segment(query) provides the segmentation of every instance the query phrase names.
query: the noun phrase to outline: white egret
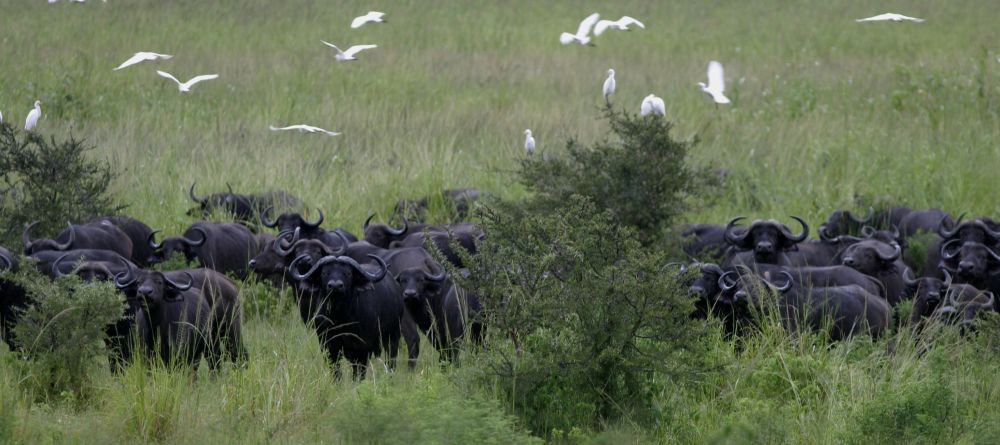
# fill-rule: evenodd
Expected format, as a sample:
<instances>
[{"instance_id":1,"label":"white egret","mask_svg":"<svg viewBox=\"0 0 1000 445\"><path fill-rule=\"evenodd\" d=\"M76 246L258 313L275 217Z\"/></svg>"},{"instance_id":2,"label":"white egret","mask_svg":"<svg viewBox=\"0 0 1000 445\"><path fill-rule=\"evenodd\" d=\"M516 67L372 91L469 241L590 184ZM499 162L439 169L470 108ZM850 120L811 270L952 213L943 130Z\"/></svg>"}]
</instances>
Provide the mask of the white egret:
<instances>
[{"instance_id":1,"label":"white egret","mask_svg":"<svg viewBox=\"0 0 1000 445\"><path fill-rule=\"evenodd\" d=\"M271 126L269 127L271 131L283 131L296 130L302 133L324 133L330 136L335 136L343 134L339 132L329 131L318 127L307 125L301 124L296 125L292 125L284 127L280 127Z\"/></svg>"},{"instance_id":2,"label":"white egret","mask_svg":"<svg viewBox=\"0 0 1000 445\"><path fill-rule=\"evenodd\" d=\"M526 155L531 156L535 153L535 141L533 137L530 129L525 129L524 133L525 135L525 140L524 147Z\"/></svg>"},{"instance_id":3,"label":"white egret","mask_svg":"<svg viewBox=\"0 0 1000 445\"><path fill-rule=\"evenodd\" d=\"M599 13L593 13L580 22L576 35L564 32L560 35L560 42L564 45L575 43L582 45L590 45L591 39L589 36L591 30L599 18Z\"/></svg>"},{"instance_id":4,"label":"white egret","mask_svg":"<svg viewBox=\"0 0 1000 445\"><path fill-rule=\"evenodd\" d=\"M157 70L156 72L161 76L174 81L178 86L179 91L184 92L189 92L191 87L195 84L207 80L212 80L218 78L219 74L200 75L190 79L186 82L182 83L172 75L166 72Z\"/></svg>"},{"instance_id":5,"label":"white egret","mask_svg":"<svg viewBox=\"0 0 1000 445\"><path fill-rule=\"evenodd\" d=\"M119 66L112 70L120 70L129 66L137 64L144 61L161 60L166 60L172 58L172 55L153 53L155 52L137 52Z\"/></svg>"},{"instance_id":6,"label":"white egret","mask_svg":"<svg viewBox=\"0 0 1000 445\"><path fill-rule=\"evenodd\" d=\"M594 35L597 36L601 35L605 30L610 29L625 31L630 31L629 26L634 25L642 29L645 28L643 23L629 16L622 16L618 21L605 20L601 20L596 23L594 30Z\"/></svg>"},{"instance_id":7,"label":"white egret","mask_svg":"<svg viewBox=\"0 0 1000 445\"><path fill-rule=\"evenodd\" d=\"M724 95L725 85L723 68L720 62L713 60L709 62L707 73L708 79L708 84L698 82L698 85L702 91L711 96L713 100L716 104L729 104L730 100Z\"/></svg>"},{"instance_id":8,"label":"white egret","mask_svg":"<svg viewBox=\"0 0 1000 445\"><path fill-rule=\"evenodd\" d=\"M30 131L34 129L37 125L38 121L41 116L41 102L37 100L34 103L34 108L29 112L25 121L25 130Z\"/></svg>"},{"instance_id":9,"label":"white egret","mask_svg":"<svg viewBox=\"0 0 1000 445\"><path fill-rule=\"evenodd\" d=\"M356 45L349 47L346 51L341 49L334 44L321 40L321 42L330 47L334 48L337 52L335 57L337 61L348 61L357 60L354 56L360 52L368 49L377 48L377 45L371 44Z\"/></svg>"},{"instance_id":10,"label":"white egret","mask_svg":"<svg viewBox=\"0 0 1000 445\"><path fill-rule=\"evenodd\" d=\"M615 92L616 85L615 76L615 69L609 69L607 73L608 76L603 85L603 95L607 103L610 103L609 97Z\"/></svg>"},{"instance_id":11,"label":"white egret","mask_svg":"<svg viewBox=\"0 0 1000 445\"><path fill-rule=\"evenodd\" d=\"M888 21L900 22L903 21L910 21L918 23L924 22L924 19L912 17L907 16L895 13L886 13L878 15L861 19L857 19L856 22L865 22Z\"/></svg>"},{"instance_id":12,"label":"white egret","mask_svg":"<svg viewBox=\"0 0 1000 445\"><path fill-rule=\"evenodd\" d=\"M3 115L1 111L0 113L0 124L4 123L3 122Z\"/></svg>"},{"instance_id":13,"label":"white egret","mask_svg":"<svg viewBox=\"0 0 1000 445\"><path fill-rule=\"evenodd\" d=\"M650 94L643 99L640 109L640 116L646 116L652 114L663 116L665 115L665 105L662 99L652 94Z\"/></svg>"},{"instance_id":14,"label":"white egret","mask_svg":"<svg viewBox=\"0 0 1000 445\"><path fill-rule=\"evenodd\" d=\"M373 11L369 11L367 14L354 18L351 23L351 28L354 29L359 28L364 25L370 22L375 23L382 23L387 21L383 18L385 14L381 12Z\"/></svg>"}]
</instances>

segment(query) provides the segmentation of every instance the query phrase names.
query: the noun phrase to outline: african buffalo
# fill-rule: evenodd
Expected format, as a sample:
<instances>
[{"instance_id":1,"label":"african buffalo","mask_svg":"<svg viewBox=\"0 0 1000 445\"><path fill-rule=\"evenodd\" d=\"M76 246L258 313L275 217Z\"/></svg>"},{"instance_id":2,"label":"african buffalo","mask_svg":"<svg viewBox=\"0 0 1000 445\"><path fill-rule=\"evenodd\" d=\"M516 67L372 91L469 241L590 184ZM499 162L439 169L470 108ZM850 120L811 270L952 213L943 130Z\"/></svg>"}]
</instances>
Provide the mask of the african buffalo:
<instances>
[{"instance_id":1,"label":"african buffalo","mask_svg":"<svg viewBox=\"0 0 1000 445\"><path fill-rule=\"evenodd\" d=\"M1000 271L1000 256L990 247L978 242L964 242L958 239L954 239L945 243L941 247L942 261L938 264L941 268L946 270L954 276L956 282L972 285L979 289L991 291L995 293L1000 289L1000 285L996 277Z\"/></svg>"},{"instance_id":2,"label":"african buffalo","mask_svg":"<svg viewBox=\"0 0 1000 445\"><path fill-rule=\"evenodd\" d=\"M20 349L12 336L12 330L23 311L27 309L29 300L24 288L17 283L3 276L10 273L17 273L19 265L18 259L5 248L0 246L0 334L11 350Z\"/></svg>"},{"instance_id":3,"label":"african buffalo","mask_svg":"<svg viewBox=\"0 0 1000 445\"><path fill-rule=\"evenodd\" d=\"M474 230L467 230L458 232L448 231L435 231L415 232L400 241L395 241L389 244L391 249L397 249L415 247L421 247L426 250L437 249L449 263L458 268L466 267L461 255L451 246L454 242L466 251L468 255L475 255L477 251L477 241L481 233Z\"/></svg>"},{"instance_id":4,"label":"african buffalo","mask_svg":"<svg viewBox=\"0 0 1000 445\"><path fill-rule=\"evenodd\" d=\"M736 251L727 261L727 265L762 263L784 265L792 265L789 258L785 253L806 239L808 232L808 224L799 217L792 216L792 218L799 222L803 229L799 235L793 235L788 227L774 220L756 220L741 233L738 232L736 224L745 217L735 218L728 223L724 235L726 240Z\"/></svg>"},{"instance_id":5,"label":"african buffalo","mask_svg":"<svg viewBox=\"0 0 1000 445\"><path fill-rule=\"evenodd\" d=\"M981 243L994 250L1000 247L1000 229L993 220L987 217L982 217L967 221L961 221L961 215L955 225L946 226L946 220L942 218L937 228L937 233L940 238L928 246L924 274L940 278L940 270L938 266L942 259L942 246L951 241L957 240L961 243L970 242Z\"/></svg>"},{"instance_id":6,"label":"african buffalo","mask_svg":"<svg viewBox=\"0 0 1000 445\"><path fill-rule=\"evenodd\" d=\"M882 284L875 278L860 272L850 267L840 265L824 266L789 267L760 263L751 267L755 273L764 277L776 277L787 273L794 281L797 286L805 289L827 287L835 287L853 285L858 285L873 295L882 296L885 291Z\"/></svg>"},{"instance_id":7,"label":"african buffalo","mask_svg":"<svg viewBox=\"0 0 1000 445\"><path fill-rule=\"evenodd\" d=\"M241 279L247 277L249 261L257 255L261 250L256 237L245 225L233 223L214 223L199 221L188 227L183 236L177 237L166 237L157 245L154 237L156 232L150 235L148 242L154 251L148 262L154 264L166 261L176 253L182 253L188 261L198 260L200 265L223 273L232 273Z\"/></svg>"},{"instance_id":8,"label":"african buffalo","mask_svg":"<svg viewBox=\"0 0 1000 445\"><path fill-rule=\"evenodd\" d=\"M189 190L189 198L199 205L186 212L190 216L208 217L214 210L222 210L232 214L235 220L256 225L258 216L263 209L270 206L285 210L295 211L302 207L302 202L296 197L286 192L281 191L247 195L233 193L232 187L227 184L228 192L214 193L204 197L197 197L194 192L195 184L193 183Z\"/></svg>"},{"instance_id":9,"label":"african buffalo","mask_svg":"<svg viewBox=\"0 0 1000 445\"><path fill-rule=\"evenodd\" d=\"M841 263L858 271L874 278L881 282L885 289L884 298L893 306L907 297L906 286L903 280L903 274L907 267L901 260L902 249L898 244L892 245L876 240L863 240L846 248L842 255Z\"/></svg>"},{"instance_id":10,"label":"african buffalo","mask_svg":"<svg viewBox=\"0 0 1000 445\"><path fill-rule=\"evenodd\" d=\"M47 250L38 252L25 258L31 263L42 273L53 279L60 275L53 268L56 261L71 264L83 261L103 262L112 263L119 263L128 259L113 251L97 249L74 249L65 251L53 250Z\"/></svg>"},{"instance_id":11,"label":"african buffalo","mask_svg":"<svg viewBox=\"0 0 1000 445\"><path fill-rule=\"evenodd\" d=\"M415 224L411 225L404 217L403 222L404 224L402 229L395 229L385 224L372 224L371 221L375 214L371 214L366 220L363 227L364 235L364 241L381 248L389 248L391 243L395 241L400 241L406 238L409 234L424 231L425 229L432 230L441 230L433 226L426 224Z\"/></svg>"},{"instance_id":12,"label":"african buffalo","mask_svg":"<svg viewBox=\"0 0 1000 445\"><path fill-rule=\"evenodd\" d=\"M42 251L51 250L64 251L72 249L98 249L116 252L126 258L132 258L133 245L128 235L109 221L104 220L96 222L77 225L71 224L54 239L44 239L32 241L30 237L30 230L41 222L36 221L26 226L22 234L22 243L25 255L31 255Z\"/></svg>"},{"instance_id":13,"label":"african buffalo","mask_svg":"<svg viewBox=\"0 0 1000 445\"><path fill-rule=\"evenodd\" d=\"M132 243L132 254L129 260L142 267L147 266L146 261L152 253L152 249L148 246L147 241L148 237L153 231L150 227L141 221L131 217L117 215L119 216L109 216L96 219L91 223L99 223L102 221L106 221L114 225L123 231L128 237Z\"/></svg>"},{"instance_id":14,"label":"african buffalo","mask_svg":"<svg viewBox=\"0 0 1000 445\"><path fill-rule=\"evenodd\" d=\"M953 226L954 222L951 216L939 209L931 209L913 210L906 214L896 225L904 237L909 237L919 232L935 232L943 220L948 226Z\"/></svg>"},{"instance_id":15,"label":"african buffalo","mask_svg":"<svg viewBox=\"0 0 1000 445\"><path fill-rule=\"evenodd\" d=\"M948 300L947 304L936 309L931 317L944 322L956 322L964 328L971 328L975 320L980 313L997 312L995 296L994 292L980 290L968 285L960 285L965 287L961 289L952 289L948 294Z\"/></svg>"},{"instance_id":16,"label":"african buffalo","mask_svg":"<svg viewBox=\"0 0 1000 445\"><path fill-rule=\"evenodd\" d=\"M863 218L859 218L848 210L838 210L831 213L825 222L819 226L818 232L822 238L834 238L841 235L859 235L862 227L871 222L874 216L874 208L869 208L867 215Z\"/></svg>"},{"instance_id":17,"label":"african buffalo","mask_svg":"<svg viewBox=\"0 0 1000 445\"><path fill-rule=\"evenodd\" d=\"M336 378L340 376L339 359L344 356L351 363L354 378L362 378L371 358L384 352L388 353L388 366L394 369L401 333L401 321L405 311L399 287L393 279L382 279L387 275L388 265L378 257L371 258L378 264L378 270L372 271L347 256L326 256L311 262L311 266L303 273L298 266L309 257L302 255L294 259L289 266L289 274L297 281L309 283L310 290L299 297L300 312L311 314L308 322L313 324L321 343L326 350Z\"/></svg>"},{"instance_id":18,"label":"african buffalo","mask_svg":"<svg viewBox=\"0 0 1000 445\"><path fill-rule=\"evenodd\" d=\"M442 201L453 213L456 218L463 219L467 217L474 203L480 198L482 194L479 189L473 188L444 189L439 196ZM416 217L418 222L426 219L426 214L433 197L426 197L419 199L399 199L394 209L394 213L402 215L407 218Z\"/></svg>"},{"instance_id":19,"label":"african buffalo","mask_svg":"<svg viewBox=\"0 0 1000 445\"><path fill-rule=\"evenodd\" d=\"M277 228L279 232L294 231L298 229L299 239L317 239L331 246L336 247L345 239L351 242L359 241L355 235L343 228L338 228L328 231L320 227L325 218L322 210L318 210L319 216L316 222L310 222L306 220L299 213L284 213L280 215L273 221L268 219L268 215L271 209L270 207L261 212L260 217L261 224L269 228Z\"/></svg>"}]
</instances>

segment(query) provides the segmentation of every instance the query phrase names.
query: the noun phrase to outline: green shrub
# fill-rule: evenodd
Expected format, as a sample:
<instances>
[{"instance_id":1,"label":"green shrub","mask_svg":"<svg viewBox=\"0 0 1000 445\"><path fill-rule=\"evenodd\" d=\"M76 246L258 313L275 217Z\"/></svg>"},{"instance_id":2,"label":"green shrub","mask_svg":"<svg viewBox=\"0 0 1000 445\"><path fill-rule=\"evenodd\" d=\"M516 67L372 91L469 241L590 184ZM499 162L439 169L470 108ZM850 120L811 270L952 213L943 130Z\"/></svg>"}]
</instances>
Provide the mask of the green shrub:
<instances>
[{"instance_id":1,"label":"green shrub","mask_svg":"<svg viewBox=\"0 0 1000 445\"><path fill-rule=\"evenodd\" d=\"M76 222L84 221L100 216L113 214L116 210L108 193L108 188L116 175L107 161L89 159L85 154L93 148L85 146L84 141L71 138L65 141L57 141L54 137L47 139L39 133L18 131L8 124L1 124L0 129L0 218L4 223L0 230L0 242L4 245L19 245L20 234L26 224L35 220L42 221L37 233L53 233L64 227L67 221Z\"/></svg>"},{"instance_id":2,"label":"green shrub","mask_svg":"<svg viewBox=\"0 0 1000 445\"><path fill-rule=\"evenodd\" d=\"M588 146L571 139L567 144L565 157L529 157L522 160L519 173L522 181L535 194L534 203L537 208L560 208L573 195L587 196L599 211L610 211L611 222L633 228L642 244L650 244L662 238L673 223L673 218L685 211L685 199L713 177L705 172L694 172L685 163L685 157L693 142L680 142L671 137L672 122L657 116L639 117L607 107L604 112L611 129L610 139Z\"/></svg>"},{"instance_id":3,"label":"green shrub","mask_svg":"<svg viewBox=\"0 0 1000 445\"><path fill-rule=\"evenodd\" d=\"M25 368L23 382L31 394L42 400L62 399L83 402L91 395L91 374L105 356L104 340L107 326L124 314L123 302L111 283L83 283L76 275L52 281L31 267L26 267L14 277L24 288L34 303L27 309L14 329L14 336L23 347L26 361L20 362Z\"/></svg>"},{"instance_id":4,"label":"green shrub","mask_svg":"<svg viewBox=\"0 0 1000 445\"><path fill-rule=\"evenodd\" d=\"M586 197L571 196L559 214L533 213L509 204L498 204L481 212L487 236L472 267L472 289L476 289L484 305L488 326L488 351L477 360L485 376L498 386L527 425L536 433L551 434L552 430L571 431L573 427L595 427L604 422L626 418L641 423L655 417L650 400L654 391L654 375L675 375L699 364L701 353L690 354L702 337L704 325L688 319L693 307L662 253L642 249L633 230L615 224L610 212L597 209Z\"/></svg>"},{"instance_id":5,"label":"green shrub","mask_svg":"<svg viewBox=\"0 0 1000 445\"><path fill-rule=\"evenodd\" d=\"M240 298L244 316L262 319L274 319L285 315L293 307L295 300L291 294L293 290L289 287L278 289L269 282L252 278L240 283Z\"/></svg>"}]
</instances>

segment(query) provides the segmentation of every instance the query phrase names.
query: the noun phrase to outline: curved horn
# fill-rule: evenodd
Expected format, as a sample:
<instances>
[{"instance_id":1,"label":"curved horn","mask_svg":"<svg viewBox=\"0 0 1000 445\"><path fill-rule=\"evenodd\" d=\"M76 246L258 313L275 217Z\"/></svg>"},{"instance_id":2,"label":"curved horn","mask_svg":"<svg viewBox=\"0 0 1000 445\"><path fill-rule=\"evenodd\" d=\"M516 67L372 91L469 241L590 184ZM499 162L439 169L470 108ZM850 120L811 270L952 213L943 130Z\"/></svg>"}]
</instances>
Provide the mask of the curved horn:
<instances>
[{"instance_id":1,"label":"curved horn","mask_svg":"<svg viewBox=\"0 0 1000 445\"><path fill-rule=\"evenodd\" d=\"M363 231L367 231L371 221L376 215L375 213L371 213L365 221L363 227Z\"/></svg>"},{"instance_id":2,"label":"curved horn","mask_svg":"<svg viewBox=\"0 0 1000 445\"><path fill-rule=\"evenodd\" d=\"M303 220L302 224L307 227L311 228L315 228L319 227L322 222L324 221L325 217L322 211L322 210L317 208L318 214L319 212L319 217L317 221L315 222L310 222Z\"/></svg>"},{"instance_id":3,"label":"curved horn","mask_svg":"<svg viewBox=\"0 0 1000 445\"><path fill-rule=\"evenodd\" d=\"M741 235L736 235L734 232L737 223L746 218L741 216L732 219L727 225L724 234L724 239L731 244L738 247L742 247L749 233L749 229Z\"/></svg>"},{"instance_id":4,"label":"curved horn","mask_svg":"<svg viewBox=\"0 0 1000 445\"><path fill-rule=\"evenodd\" d=\"M720 276L725 273L719 265L712 263L706 263L702 265L701 270L716 274Z\"/></svg>"},{"instance_id":5,"label":"curved horn","mask_svg":"<svg viewBox=\"0 0 1000 445\"><path fill-rule=\"evenodd\" d=\"M771 283L779 293L784 293L788 291L792 287L793 283L793 279L792 275L787 271L783 270L779 273L786 277L786 282L781 286L777 286Z\"/></svg>"},{"instance_id":6,"label":"curved horn","mask_svg":"<svg viewBox=\"0 0 1000 445\"><path fill-rule=\"evenodd\" d=\"M906 286L913 287L917 285L920 280L914 277L910 268L906 267L903 272L902 277L903 281Z\"/></svg>"},{"instance_id":7,"label":"curved horn","mask_svg":"<svg viewBox=\"0 0 1000 445\"><path fill-rule=\"evenodd\" d=\"M894 250L894 254L887 256L883 256L880 251L876 248L876 253L881 260L886 262L890 262L895 261L900 257L902 252L901 247L897 244L893 244Z\"/></svg>"},{"instance_id":8,"label":"curved horn","mask_svg":"<svg viewBox=\"0 0 1000 445\"><path fill-rule=\"evenodd\" d=\"M339 230L335 230L331 232L340 240L340 246L336 249L331 249L333 252L333 254L339 256L345 254L350 244L350 242Z\"/></svg>"},{"instance_id":9,"label":"curved horn","mask_svg":"<svg viewBox=\"0 0 1000 445\"><path fill-rule=\"evenodd\" d=\"M372 282L376 282L382 279L387 274L387 265L383 259L373 254L368 254L367 256L375 260L380 266L380 271L374 274L367 272L355 259L345 256L340 256L336 258L336 261L341 263L350 265L356 270L366 277L365 278Z\"/></svg>"},{"instance_id":10,"label":"curved horn","mask_svg":"<svg viewBox=\"0 0 1000 445\"><path fill-rule=\"evenodd\" d=\"M949 246L960 243L963 241L958 239L953 239L941 245L940 250L941 257L946 260L950 260L958 256L960 252L960 249L953 252L949 252Z\"/></svg>"},{"instance_id":11,"label":"curved horn","mask_svg":"<svg viewBox=\"0 0 1000 445\"><path fill-rule=\"evenodd\" d=\"M261 223L266 227L270 228L274 228L278 225L276 220L273 221L268 219L267 216L272 209L273 211L273 206L269 206L263 210L259 215Z\"/></svg>"},{"instance_id":12,"label":"curved horn","mask_svg":"<svg viewBox=\"0 0 1000 445\"><path fill-rule=\"evenodd\" d=\"M37 225L41 222L37 220L27 225L22 233L22 245L24 249L26 254L34 243L30 239L30 231Z\"/></svg>"},{"instance_id":13,"label":"curved horn","mask_svg":"<svg viewBox=\"0 0 1000 445\"><path fill-rule=\"evenodd\" d=\"M1000 239L1000 231L994 231L984 222L980 219L975 220L981 227L984 232L989 236L995 240Z\"/></svg>"},{"instance_id":14,"label":"curved horn","mask_svg":"<svg viewBox=\"0 0 1000 445\"><path fill-rule=\"evenodd\" d=\"M298 273L298 265L300 262L309 258L309 254L302 254L294 259L288 266L287 269L291 277L297 281L301 281L308 278L323 265L336 260L336 257L332 256L325 256L313 264L308 271L303 274Z\"/></svg>"},{"instance_id":15,"label":"curved horn","mask_svg":"<svg viewBox=\"0 0 1000 445\"><path fill-rule=\"evenodd\" d=\"M233 190L230 184L227 182L226 184L228 191L229 194L234 194Z\"/></svg>"},{"instance_id":16,"label":"curved horn","mask_svg":"<svg viewBox=\"0 0 1000 445\"><path fill-rule=\"evenodd\" d=\"M155 241L155 237L156 233L160 232L160 230L155 230L148 235L147 240L148 245L154 250L158 250L162 247L162 243L158 244Z\"/></svg>"},{"instance_id":17,"label":"curved horn","mask_svg":"<svg viewBox=\"0 0 1000 445\"><path fill-rule=\"evenodd\" d=\"M434 282L440 282L446 279L448 275L446 270L440 266L436 266L440 271L436 274L431 274L426 271L427 270L423 271L424 276L426 280ZM425 264L431 267L431 262L427 261L426 260Z\"/></svg>"},{"instance_id":18,"label":"curved horn","mask_svg":"<svg viewBox=\"0 0 1000 445\"><path fill-rule=\"evenodd\" d=\"M952 283L952 276L948 269L946 268L941 268L942 274L943 274L945 278L943 281L943 285L942 285L944 289L950 288L950 287Z\"/></svg>"},{"instance_id":19,"label":"curved horn","mask_svg":"<svg viewBox=\"0 0 1000 445\"><path fill-rule=\"evenodd\" d=\"M793 244L802 242L807 238L809 231L809 226L804 220L799 217L795 216L790 217L798 222L799 222L802 227L802 232L798 235L791 235L790 231L783 230L781 231L786 232L785 235ZM786 227L781 227L784 229Z\"/></svg>"},{"instance_id":20,"label":"curved horn","mask_svg":"<svg viewBox=\"0 0 1000 445\"><path fill-rule=\"evenodd\" d=\"M297 227L292 233L292 237L287 242L287 247L282 246L286 243L282 237L278 237L272 247L272 250L280 256L285 257L291 254L299 240L300 232L300 228Z\"/></svg>"},{"instance_id":21,"label":"curved horn","mask_svg":"<svg viewBox=\"0 0 1000 445\"><path fill-rule=\"evenodd\" d=\"M188 280L187 284L180 284L170 279L165 275L163 277L165 282L171 287L179 291L184 291L190 289L194 283L194 279L192 275L188 272L183 272L183 274L187 276Z\"/></svg>"},{"instance_id":22,"label":"curved horn","mask_svg":"<svg viewBox=\"0 0 1000 445\"><path fill-rule=\"evenodd\" d=\"M901 234L897 225L894 224L892 225L893 239L901 242L902 238Z\"/></svg>"},{"instance_id":23,"label":"curved horn","mask_svg":"<svg viewBox=\"0 0 1000 445\"><path fill-rule=\"evenodd\" d=\"M134 275L132 265L126 262L126 271L118 273L114 277L114 282L115 286L119 289L123 289L128 287L135 283L136 279Z\"/></svg>"},{"instance_id":24,"label":"curved horn","mask_svg":"<svg viewBox=\"0 0 1000 445\"><path fill-rule=\"evenodd\" d=\"M959 289L953 289L955 290L950 290L948 293L948 299L949 305L957 309L958 307L958 303L956 300L956 294L957 294L961 293Z\"/></svg>"},{"instance_id":25,"label":"curved horn","mask_svg":"<svg viewBox=\"0 0 1000 445\"><path fill-rule=\"evenodd\" d=\"M871 238L875 235L876 231L877 230L873 227L868 225L866 225L862 227L861 232L862 236L866 238Z\"/></svg>"},{"instance_id":26,"label":"curved horn","mask_svg":"<svg viewBox=\"0 0 1000 445\"><path fill-rule=\"evenodd\" d=\"M874 216L874 208L870 206L866 215L863 219L859 219L852 214L851 212L847 212L849 218L853 221L858 224L864 225L869 223Z\"/></svg>"},{"instance_id":27,"label":"curved horn","mask_svg":"<svg viewBox=\"0 0 1000 445\"><path fill-rule=\"evenodd\" d=\"M987 246L984 246L992 258L997 261L1000 261L1000 255L999 255L991 248Z\"/></svg>"},{"instance_id":28,"label":"curved horn","mask_svg":"<svg viewBox=\"0 0 1000 445\"><path fill-rule=\"evenodd\" d=\"M189 196L191 200L200 204L204 203L206 198L199 198L195 195L194 191L196 182L193 182L190 188L189 189Z\"/></svg>"},{"instance_id":29,"label":"curved horn","mask_svg":"<svg viewBox=\"0 0 1000 445\"><path fill-rule=\"evenodd\" d=\"M725 291L729 291L736 287L737 283L735 280L730 280L731 275L734 275L738 272L734 271L727 271L720 276L718 280L718 284L721 290Z\"/></svg>"},{"instance_id":30,"label":"curved horn","mask_svg":"<svg viewBox=\"0 0 1000 445\"><path fill-rule=\"evenodd\" d=\"M53 273L58 279L67 275L61 271L60 266L61 261L65 259L70 253L65 253L59 257L53 262L52 267Z\"/></svg>"},{"instance_id":31,"label":"curved horn","mask_svg":"<svg viewBox=\"0 0 1000 445\"><path fill-rule=\"evenodd\" d=\"M938 235L943 239L947 239L951 238L957 234L959 225L961 220L964 215L964 212L954 224L950 230L945 227L945 223L949 216L942 217L938 224L937 231Z\"/></svg>"},{"instance_id":32,"label":"curved horn","mask_svg":"<svg viewBox=\"0 0 1000 445\"><path fill-rule=\"evenodd\" d=\"M193 231L197 231L201 233L201 240L193 240L186 237L181 237L182 241L189 246L194 247L201 246L206 242L207 238L207 234L203 228L199 227L193 227L189 230Z\"/></svg>"},{"instance_id":33,"label":"curved horn","mask_svg":"<svg viewBox=\"0 0 1000 445\"><path fill-rule=\"evenodd\" d=\"M994 294L990 291L985 291L985 294L989 295L989 299L988 301L981 304L981 306L985 307L992 308L994 307L995 299Z\"/></svg>"},{"instance_id":34,"label":"curved horn","mask_svg":"<svg viewBox=\"0 0 1000 445\"><path fill-rule=\"evenodd\" d=\"M404 225L402 229L394 229L388 226L386 230L391 236L399 236L405 234L409 228L407 220L404 215L403 220Z\"/></svg>"}]
</instances>

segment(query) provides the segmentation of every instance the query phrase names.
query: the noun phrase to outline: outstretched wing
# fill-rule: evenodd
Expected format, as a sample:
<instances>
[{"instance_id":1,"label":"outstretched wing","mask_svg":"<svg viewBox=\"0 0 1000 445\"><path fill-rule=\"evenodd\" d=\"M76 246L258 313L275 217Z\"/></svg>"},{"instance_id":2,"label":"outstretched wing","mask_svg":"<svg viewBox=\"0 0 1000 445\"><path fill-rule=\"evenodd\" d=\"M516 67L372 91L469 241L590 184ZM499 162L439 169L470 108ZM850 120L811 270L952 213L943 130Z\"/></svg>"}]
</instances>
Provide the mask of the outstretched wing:
<instances>
[{"instance_id":1,"label":"outstretched wing","mask_svg":"<svg viewBox=\"0 0 1000 445\"><path fill-rule=\"evenodd\" d=\"M596 23L594 30L594 35L597 36L601 35L613 22L609 20L601 20Z\"/></svg>"},{"instance_id":2,"label":"outstretched wing","mask_svg":"<svg viewBox=\"0 0 1000 445\"><path fill-rule=\"evenodd\" d=\"M560 40L561 44L566 45L573 43L575 41L576 37L572 34L566 32L562 32L560 36Z\"/></svg>"},{"instance_id":3,"label":"outstretched wing","mask_svg":"<svg viewBox=\"0 0 1000 445\"><path fill-rule=\"evenodd\" d=\"M576 35L580 37L584 37L588 34L598 21L600 17L598 13L593 13L582 21L579 26Z\"/></svg>"},{"instance_id":4,"label":"outstretched wing","mask_svg":"<svg viewBox=\"0 0 1000 445\"><path fill-rule=\"evenodd\" d=\"M339 54L343 54L344 53L340 48L333 44L328 42L324 41L321 40L322 43L336 50Z\"/></svg>"},{"instance_id":5,"label":"outstretched wing","mask_svg":"<svg viewBox=\"0 0 1000 445\"><path fill-rule=\"evenodd\" d=\"M135 64L147 59L145 53L137 53L125 61L119 66L112 70L119 70Z\"/></svg>"},{"instance_id":6,"label":"outstretched wing","mask_svg":"<svg viewBox=\"0 0 1000 445\"><path fill-rule=\"evenodd\" d=\"M361 45L356 45L352 46L343 52L346 56L351 57L360 52L368 49L377 48L377 45L373 44L365 44Z\"/></svg>"},{"instance_id":7,"label":"outstretched wing","mask_svg":"<svg viewBox=\"0 0 1000 445\"><path fill-rule=\"evenodd\" d=\"M640 28L644 29L645 28L644 24L636 19L629 16L623 16L618 20L617 24L623 27L627 27L634 24Z\"/></svg>"},{"instance_id":8,"label":"outstretched wing","mask_svg":"<svg viewBox=\"0 0 1000 445\"><path fill-rule=\"evenodd\" d=\"M168 73L163 71L157 70L157 74L161 76L169 79L173 81L179 85L182 83L172 75Z\"/></svg>"},{"instance_id":9,"label":"outstretched wing","mask_svg":"<svg viewBox=\"0 0 1000 445\"><path fill-rule=\"evenodd\" d=\"M708 74L708 84L707 88L714 91L723 92L725 88L724 79L724 73L722 65L720 62L713 60L709 62L707 74Z\"/></svg>"},{"instance_id":10,"label":"outstretched wing","mask_svg":"<svg viewBox=\"0 0 1000 445\"><path fill-rule=\"evenodd\" d=\"M220 76L217 74L211 74L207 75L200 75L193 78L186 83L191 86L202 81L208 80L212 80L217 78Z\"/></svg>"}]
</instances>

